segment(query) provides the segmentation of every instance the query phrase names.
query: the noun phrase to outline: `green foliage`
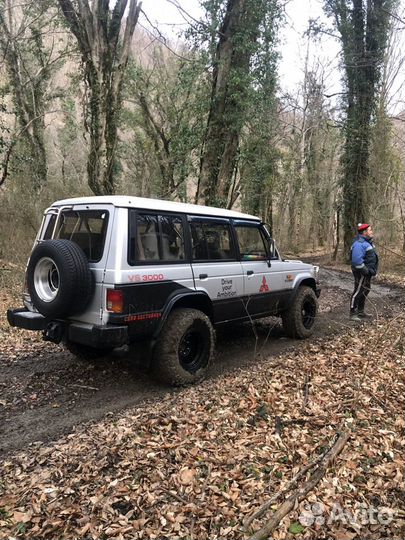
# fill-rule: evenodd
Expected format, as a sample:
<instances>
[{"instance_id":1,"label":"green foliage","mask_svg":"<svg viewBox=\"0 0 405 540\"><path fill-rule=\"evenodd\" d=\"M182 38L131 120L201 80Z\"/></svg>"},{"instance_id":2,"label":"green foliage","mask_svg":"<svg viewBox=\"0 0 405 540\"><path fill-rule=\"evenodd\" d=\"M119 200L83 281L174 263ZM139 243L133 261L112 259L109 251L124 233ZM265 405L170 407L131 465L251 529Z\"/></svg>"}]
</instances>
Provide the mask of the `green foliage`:
<instances>
[{"instance_id":1,"label":"green foliage","mask_svg":"<svg viewBox=\"0 0 405 540\"><path fill-rule=\"evenodd\" d=\"M395 0L325 0L325 12L332 17L341 38L345 88L344 98L346 113L344 130L345 134L344 152L342 156L343 174L342 180L344 208L343 216L345 250L349 248L355 230L355 223L367 220L370 209L368 203L368 181L370 169L371 129L378 101L379 85L390 26L390 13L395 3Z\"/></svg>"},{"instance_id":2,"label":"green foliage","mask_svg":"<svg viewBox=\"0 0 405 540\"><path fill-rule=\"evenodd\" d=\"M389 238L393 240L401 233L402 147L394 144L393 125L379 96L381 85L381 66L386 44L386 19L374 17L380 8L391 9L388 0L363 0L361 13L355 13L353 0L325 0L325 8L332 17L341 36L345 91L342 99L345 116L343 130L338 127L334 112L328 105L322 72L306 64L304 81L294 96L278 96L278 38L283 22L281 0L204 0L201 21L194 22L182 36L183 42L173 55L156 40L133 52L125 76L123 92L124 108L117 100L117 112L107 130L118 130L111 170L116 192L194 202L206 152L211 150L208 197L199 202L237 208L262 217L268 223L282 247L298 253L304 248L328 245L336 230L337 211L344 201L346 228L365 217L389 229ZM102 98L96 83L92 99L88 101L88 72L72 49L72 38L59 31L69 27L55 16L55 2L49 0L14 5L27 24L11 43L16 47L4 48L9 42L3 32L3 56L6 61L0 84L0 155L2 167L11 144L12 151L8 167L9 177L1 189L0 224L3 232L0 252L23 262L24 258L8 240L15 230L20 230L19 249L27 253L40 221L42 209L55 199L88 194L86 161L89 153L91 128L104 133L104 118L101 114L90 129L91 109L108 102L115 108L114 100ZM245 11L226 26L229 7L237 5ZM18 62L4 56L10 51L23 67L20 80L13 69ZM93 149L105 156L106 148L93 142ZM36 196L31 196L34 177L38 179ZM222 49L225 45L234 51L228 58ZM19 205L22 196L27 202L22 210ZM140 31L139 40L148 39ZM343 153L339 169L339 151ZM57 110L50 118L46 113Z\"/></svg>"},{"instance_id":3,"label":"green foliage","mask_svg":"<svg viewBox=\"0 0 405 540\"><path fill-rule=\"evenodd\" d=\"M15 533L19 535L27 533L26 532L26 524L22 522L18 522L15 528Z\"/></svg>"},{"instance_id":4,"label":"green foliage","mask_svg":"<svg viewBox=\"0 0 405 540\"><path fill-rule=\"evenodd\" d=\"M273 200L277 193L280 179L278 167L281 156L280 150L276 144L279 129L278 102L276 98L277 82L276 74L278 58L276 47L280 17L278 5L274 3L269 3L267 12L261 23L261 29L260 46L252 60L252 66L251 73L253 81L250 87L246 129L242 136L240 156L241 191L243 208L248 212L262 216L272 227L272 210Z\"/></svg>"},{"instance_id":5,"label":"green foliage","mask_svg":"<svg viewBox=\"0 0 405 540\"><path fill-rule=\"evenodd\" d=\"M4 150L7 146L7 139L6 135L9 135L10 129L6 124L4 120L4 115L7 111L7 106L4 98L6 93L9 93L4 91L4 87L0 87L0 155Z\"/></svg>"},{"instance_id":6,"label":"green foliage","mask_svg":"<svg viewBox=\"0 0 405 540\"><path fill-rule=\"evenodd\" d=\"M298 522L293 522L289 527L288 531L292 534L295 535L300 534L306 529Z\"/></svg>"},{"instance_id":7,"label":"green foliage","mask_svg":"<svg viewBox=\"0 0 405 540\"><path fill-rule=\"evenodd\" d=\"M370 221L374 222L377 229L383 229L388 240L393 242L397 240L402 231L400 222L392 219L396 212L396 205L402 196L404 172L404 166L402 149L394 144L395 138L395 125L385 109L384 103L380 103L375 119L371 137L370 170L367 194L367 208L369 208Z\"/></svg>"},{"instance_id":8,"label":"green foliage","mask_svg":"<svg viewBox=\"0 0 405 540\"><path fill-rule=\"evenodd\" d=\"M200 42L207 45L208 70L212 71L211 95L207 120L207 128L203 143L200 176L197 196L200 201L210 204L233 206L238 193L242 191L243 179L238 177L243 168L241 157L253 155L248 149L242 150L242 139L248 131L247 124L260 94L264 78L272 79L270 86L274 88L274 48L277 26L275 22L279 14L278 1L250 0L244 3L237 0L230 2L213 1L204 2L206 13L205 25L202 30L198 28L194 32L200 34ZM257 143L250 143L250 148ZM239 188L235 189L238 181Z\"/></svg>"}]
</instances>

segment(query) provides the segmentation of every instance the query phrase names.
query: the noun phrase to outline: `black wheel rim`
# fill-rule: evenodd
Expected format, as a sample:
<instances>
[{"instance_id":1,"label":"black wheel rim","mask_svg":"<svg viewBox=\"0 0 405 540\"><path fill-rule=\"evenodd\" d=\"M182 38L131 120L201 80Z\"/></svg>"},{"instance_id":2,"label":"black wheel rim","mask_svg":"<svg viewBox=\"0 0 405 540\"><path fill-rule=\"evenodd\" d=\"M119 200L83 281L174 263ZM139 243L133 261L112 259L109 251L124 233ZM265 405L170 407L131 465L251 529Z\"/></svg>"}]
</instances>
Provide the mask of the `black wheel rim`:
<instances>
[{"instance_id":1,"label":"black wheel rim","mask_svg":"<svg viewBox=\"0 0 405 540\"><path fill-rule=\"evenodd\" d=\"M316 314L316 304L313 298L305 298L303 302L302 307L301 313L303 326L307 329L310 329L313 325L315 320Z\"/></svg>"},{"instance_id":2,"label":"black wheel rim","mask_svg":"<svg viewBox=\"0 0 405 540\"><path fill-rule=\"evenodd\" d=\"M179 344L178 351L179 360L182 367L187 371L193 373L202 367L202 362L204 350L204 343L202 335L198 331L188 330L183 336Z\"/></svg>"}]
</instances>

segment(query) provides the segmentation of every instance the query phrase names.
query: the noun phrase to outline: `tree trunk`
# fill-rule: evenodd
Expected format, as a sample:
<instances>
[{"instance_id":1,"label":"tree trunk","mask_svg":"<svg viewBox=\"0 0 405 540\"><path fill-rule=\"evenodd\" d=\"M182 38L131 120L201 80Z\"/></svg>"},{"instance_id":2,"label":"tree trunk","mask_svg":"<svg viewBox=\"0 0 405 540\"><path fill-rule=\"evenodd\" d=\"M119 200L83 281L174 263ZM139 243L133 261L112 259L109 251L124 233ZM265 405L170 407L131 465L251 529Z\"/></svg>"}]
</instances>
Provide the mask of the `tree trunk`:
<instances>
[{"instance_id":1,"label":"tree trunk","mask_svg":"<svg viewBox=\"0 0 405 540\"><path fill-rule=\"evenodd\" d=\"M349 249L357 223L367 221L368 217L369 162L371 139L371 124L375 106L383 58L387 42L391 0L352 0L352 9L346 0L325 0L325 5L330 14L334 16L337 28L341 37L347 88L347 99L344 152L342 162L344 167L343 184L343 239L345 251Z\"/></svg>"},{"instance_id":2,"label":"tree trunk","mask_svg":"<svg viewBox=\"0 0 405 540\"><path fill-rule=\"evenodd\" d=\"M45 100L46 86L50 76L50 57L44 47L41 30L37 29L36 22L40 16L44 16L44 12L38 11L36 5L13 6L12 2L7 2L6 9L0 12L0 47L10 79L14 106L19 129L10 142L7 158L7 166L13 150L20 138L27 144L30 161L30 172L33 191L37 194L46 183L48 170L45 142L45 119L46 105ZM6 180L7 168L3 171L2 183ZM23 33L20 29L27 24L27 28ZM16 25L16 19L20 19L17 30ZM25 42L29 44L28 51ZM34 53L35 60L31 59Z\"/></svg>"},{"instance_id":3,"label":"tree trunk","mask_svg":"<svg viewBox=\"0 0 405 540\"><path fill-rule=\"evenodd\" d=\"M90 138L90 147L87 166L89 187L96 195L115 194L118 163L116 150L118 122L122 104L122 91L123 77L128 61L132 37L138 20L141 4L136 0L129 0L129 9L121 43L120 34L122 23L128 0L118 0L112 9L106 0L96 0L89 4L89 0L58 0L60 6L71 31L76 38L85 71L85 82L88 88L89 97L86 105L88 120L86 124Z\"/></svg>"},{"instance_id":4,"label":"tree trunk","mask_svg":"<svg viewBox=\"0 0 405 540\"><path fill-rule=\"evenodd\" d=\"M250 60L257 37L261 11L261 0L228 0L226 12L219 34L220 36L216 51L214 63L210 109L208 118L205 138L201 156L199 179L196 196L196 202L202 204L214 204L225 206L228 198L228 194L237 158L240 132L244 123L244 115L246 108L246 95L249 85L249 72Z\"/></svg>"}]
</instances>

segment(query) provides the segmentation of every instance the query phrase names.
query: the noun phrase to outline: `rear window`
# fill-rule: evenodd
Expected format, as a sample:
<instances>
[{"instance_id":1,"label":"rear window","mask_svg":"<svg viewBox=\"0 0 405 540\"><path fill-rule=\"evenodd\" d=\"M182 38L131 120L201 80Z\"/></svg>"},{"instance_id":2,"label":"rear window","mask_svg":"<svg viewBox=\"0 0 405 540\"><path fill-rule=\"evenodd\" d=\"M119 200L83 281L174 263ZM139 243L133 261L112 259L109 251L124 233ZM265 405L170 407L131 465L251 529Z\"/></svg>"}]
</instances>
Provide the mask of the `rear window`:
<instances>
[{"instance_id":1,"label":"rear window","mask_svg":"<svg viewBox=\"0 0 405 540\"><path fill-rule=\"evenodd\" d=\"M53 239L64 239L73 241L82 249L90 262L98 262L102 257L104 249L105 239L108 223L109 213L105 210L82 210L78 211L66 210L61 213L55 234ZM43 239L51 239L56 218L52 216L44 233Z\"/></svg>"}]
</instances>

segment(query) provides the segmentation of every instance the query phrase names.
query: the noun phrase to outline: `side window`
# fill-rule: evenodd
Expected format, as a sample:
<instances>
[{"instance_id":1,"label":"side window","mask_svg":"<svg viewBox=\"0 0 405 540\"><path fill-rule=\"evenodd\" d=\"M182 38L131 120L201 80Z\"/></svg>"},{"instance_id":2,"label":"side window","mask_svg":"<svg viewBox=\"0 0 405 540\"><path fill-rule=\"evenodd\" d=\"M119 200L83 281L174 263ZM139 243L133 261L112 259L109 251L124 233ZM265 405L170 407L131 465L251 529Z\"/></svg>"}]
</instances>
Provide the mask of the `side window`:
<instances>
[{"instance_id":1,"label":"side window","mask_svg":"<svg viewBox=\"0 0 405 540\"><path fill-rule=\"evenodd\" d=\"M138 214L136 219L135 253L135 259L138 261L156 261L160 260L159 253L159 244L158 239L159 235L158 222L158 217L155 215L144 215Z\"/></svg>"},{"instance_id":2,"label":"side window","mask_svg":"<svg viewBox=\"0 0 405 540\"><path fill-rule=\"evenodd\" d=\"M168 216L164 215L159 217L161 228L162 254L163 260L185 260L185 254L183 224L181 217L175 216Z\"/></svg>"},{"instance_id":3,"label":"side window","mask_svg":"<svg viewBox=\"0 0 405 540\"><path fill-rule=\"evenodd\" d=\"M242 262L244 261L267 260L268 257L263 236L259 228L250 226L245 226L237 225L236 230Z\"/></svg>"},{"instance_id":4,"label":"side window","mask_svg":"<svg viewBox=\"0 0 405 540\"><path fill-rule=\"evenodd\" d=\"M133 265L139 262L181 261L185 259L184 235L182 219L180 216L174 216L151 214L142 214L131 211L130 216L130 224L129 263Z\"/></svg>"},{"instance_id":5,"label":"side window","mask_svg":"<svg viewBox=\"0 0 405 540\"><path fill-rule=\"evenodd\" d=\"M231 260L235 258L235 251L232 242L229 225L225 223L208 222L191 222L192 250L194 260Z\"/></svg>"}]
</instances>

